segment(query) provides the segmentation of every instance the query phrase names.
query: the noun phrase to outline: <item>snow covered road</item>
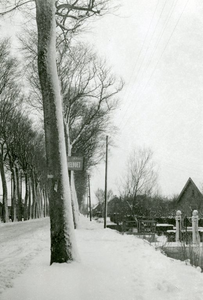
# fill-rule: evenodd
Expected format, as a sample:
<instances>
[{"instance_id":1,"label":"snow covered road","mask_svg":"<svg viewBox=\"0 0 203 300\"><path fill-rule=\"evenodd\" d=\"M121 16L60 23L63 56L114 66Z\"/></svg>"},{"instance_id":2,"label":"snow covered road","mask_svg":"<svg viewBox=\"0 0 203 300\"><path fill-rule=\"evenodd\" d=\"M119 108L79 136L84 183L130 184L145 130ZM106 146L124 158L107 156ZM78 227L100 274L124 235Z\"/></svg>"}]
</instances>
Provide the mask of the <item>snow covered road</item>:
<instances>
[{"instance_id":1,"label":"snow covered road","mask_svg":"<svg viewBox=\"0 0 203 300\"><path fill-rule=\"evenodd\" d=\"M29 265L31 261L47 244L49 237L48 232L49 222L49 218L45 218L43 219L24 222L0 224L0 294L7 288L12 286L13 280L26 269ZM46 228L48 230L41 230Z\"/></svg>"},{"instance_id":2,"label":"snow covered road","mask_svg":"<svg viewBox=\"0 0 203 300\"><path fill-rule=\"evenodd\" d=\"M94 221L90 223L88 219L81 216L81 228L75 231L81 261L68 264L54 264L49 266L50 247L49 234L49 219L44 219L16 224L0 225L0 240L5 242L0 244L0 293L0 300L6 300L96 300L199 300L203 300L203 274L197 269L187 265L183 262L170 259L162 254L146 242L133 236L123 235L109 229L103 229L103 225Z\"/></svg>"}]
</instances>

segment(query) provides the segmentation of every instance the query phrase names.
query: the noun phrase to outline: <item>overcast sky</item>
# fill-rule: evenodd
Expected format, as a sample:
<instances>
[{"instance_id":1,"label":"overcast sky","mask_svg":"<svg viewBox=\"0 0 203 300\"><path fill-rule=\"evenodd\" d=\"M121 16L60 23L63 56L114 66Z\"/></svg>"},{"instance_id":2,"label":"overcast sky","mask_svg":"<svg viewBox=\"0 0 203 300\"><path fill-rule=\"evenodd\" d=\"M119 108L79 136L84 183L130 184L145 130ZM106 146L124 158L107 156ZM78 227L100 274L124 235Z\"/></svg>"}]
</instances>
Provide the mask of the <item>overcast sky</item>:
<instances>
[{"instance_id":1,"label":"overcast sky","mask_svg":"<svg viewBox=\"0 0 203 300\"><path fill-rule=\"evenodd\" d=\"M120 95L121 105L115 116L115 122L121 131L117 140L117 148L111 150L111 155L109 159L108 185L116 193L118 189L116 181L124 172L127 155L133 147L150 147L154 153L154 158L158 165L160 190L163 195L168 196L179 193L190 176L199 187L203 184L203 42L203 2L199 0L120 0L122 6L116 14L107 16L95 24L89 38L100 53L106 56L107 60L113 67L116 73L122 76L125 82L125 87ZM93 192L98 187L104 188L104 163L94 173L92 177Z\"/></svg>"},{"instance_id":2,"label":"overcast sky","mask_svg":"<svg viewBox=\"0 0 203 300\"><path fill-rule=\"evenodd\" d=\"M112 66L115 73L123 77L125 86L120 96L121 104L115 115L115 123L120 130L116 141L117 147L110 150L108 177L108 185L116 194L118 190L117 179L121 177L124 172L127 157L133 147L150 147L154 153L154 159L158 165L160 190L163 195L168 196L179 193L190 176L199 187L203 184L203 71L203 0L115 0L121 3L120 9L114 14L109 14L93 24L92 30L85 35L85 39L92 43L99 53L106 57L108 63ZM104 189L104 162L91 175L92 196L94 199L94 192L98 187ZM6 36L10 27L13 33L12 20L3 31ZM20 22L14 24L17 32L21 26Z\"/></svg>"}]
</instances>

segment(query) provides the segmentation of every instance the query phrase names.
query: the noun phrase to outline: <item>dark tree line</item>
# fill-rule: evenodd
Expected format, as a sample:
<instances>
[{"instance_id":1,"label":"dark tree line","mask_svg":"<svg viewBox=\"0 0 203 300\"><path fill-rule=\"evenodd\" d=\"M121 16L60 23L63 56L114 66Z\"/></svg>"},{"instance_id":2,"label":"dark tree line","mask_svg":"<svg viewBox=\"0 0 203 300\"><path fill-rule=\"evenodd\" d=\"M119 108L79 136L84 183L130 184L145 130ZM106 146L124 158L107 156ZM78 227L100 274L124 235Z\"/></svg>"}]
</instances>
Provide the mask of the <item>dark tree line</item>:
<instances>
[{"instance_id":1,"label":"dark tree line","mask_svg":"<svg viewBox=\"0 0 203 300\"><path fill-rule=\"evenodd\" d=\"M71 261L76 259L76 246L73 229L72 201L68 174L67 161L67 154L70 150L70 128L66 125L63 113L62 102L63 97L60 87L60 79L56 61L56 27L60 28L65 41L68 35L77 33L87 19L100 15L108 9L109 0L87 1L79 0L73 1L41 0L29 1L23 0L15 1L11 0L9 1L3 1L5 5L4 10L1 15L8 13L24 6L31 8L35 7L36 14L35 18L37 27L37 67L40 85L40 89L42 97L46 155L47 177L49 184L49 197L51 230L51 263L56 262L61 263ZM107 89L103 86L102 92L102 93ZM89 113L95 113L90 110ZM95 106L100 107L100 104Z\"/></svg>"},{"instance_id":2,"label":"dark tree line","mask_svg":"<svg viewBox=\"0 0 203 300\"><path fill-rule=\"evenodd\" d=\"M108 214L112 221L116 223L121 223L126 220L135 221L135 216L137 220L142 219L146 219L155 220L159 223L170 223L169 220L175 220L176 211L177 209L177 197L171 198L166 198L159 195L148 196L146 195L139 195L136 200L136 204L134 207L134 213L128 204L133 205L134 200L131 196L126 199L125 197L114 197L108 204ZM99 207L99 210L95 209L93 212L94 216L101 216L102 212Z\"/></svg>"},{"instance_id":3,"label":"dark tree line","mask_svg":"<svg viewBox=\"0 0 203 300\"><path fill-rule=\"evenodd\" d=\"M25 96L22 94L20 86L16 79L18 76L18 66L17 61L12 58L9 52L9 40L3 40L0 44L0 62L2 74L0 81L1 90L0 95L0 169L2 185L3 203L3 211L2 218L4 222L8 221L9 217L14 221L20 221L38 217L47 214L47 202L46 179L45 149L44 148L44 136L35 129L31 120L28 116L24 106ZM11 194L11 210L8 212L8 194ZM11 187L11 192L8 191L8 182ZM39 196L43 194L43 197Z\"/></svg>"}]
</instances>

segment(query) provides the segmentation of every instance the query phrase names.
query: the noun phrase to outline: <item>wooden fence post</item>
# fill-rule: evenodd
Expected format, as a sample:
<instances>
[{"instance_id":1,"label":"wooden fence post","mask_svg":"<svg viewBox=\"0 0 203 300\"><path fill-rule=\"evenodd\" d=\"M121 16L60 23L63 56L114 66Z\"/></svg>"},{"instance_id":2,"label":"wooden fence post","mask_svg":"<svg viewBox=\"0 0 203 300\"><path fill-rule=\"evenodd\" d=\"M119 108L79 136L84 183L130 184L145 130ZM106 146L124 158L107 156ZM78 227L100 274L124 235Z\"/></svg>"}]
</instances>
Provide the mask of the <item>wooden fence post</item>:
<instances>
[{"instance_id":1,"label":"wooden fence post","mask_svg":"<svg viewBox=\"0 0 203 300\"><path fill-rule=\"evenodd\" d=\"M182 214L180 210L179 209L176 213L176 218L175 216L176 222L176 242L179 242L180 240L181 223L181 214Z\"/></svg>"},{"instance_id":2,"label":"wooden fence post","mask_svg":"<svg viewBox=\"0 0 203 300\"><path fill-rule=\"evenodd\" d=\"M192 214L192 236L193 244L197 244L199 242L198 235L198 211L196 210L194 210Z\"/></svg>"}]
</instances>

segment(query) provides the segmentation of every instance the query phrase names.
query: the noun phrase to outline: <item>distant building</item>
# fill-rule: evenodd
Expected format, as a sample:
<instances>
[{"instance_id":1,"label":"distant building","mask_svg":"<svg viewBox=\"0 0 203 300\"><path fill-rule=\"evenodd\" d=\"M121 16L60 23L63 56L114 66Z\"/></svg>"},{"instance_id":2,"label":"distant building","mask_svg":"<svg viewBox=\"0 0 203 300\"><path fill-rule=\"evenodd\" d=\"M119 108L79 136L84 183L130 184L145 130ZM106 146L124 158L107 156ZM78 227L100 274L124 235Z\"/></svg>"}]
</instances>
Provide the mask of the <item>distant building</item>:
<instances>
[{"instance_id":1,"label":"distant building","mask_svg":"<svg viewBox=\"0 0 203 300\"><path fill-rule=\"evenodd\" d=\"M183 218L185 216L191 217L190 216L192 215L192 211L194 210L198 210L200 214L202 212L203 214L203 196L202 194L196 185L191 178L189 178L182 190L177 200L177 209L180 210L181 210Z\"/></svg>"}]
</instances>

